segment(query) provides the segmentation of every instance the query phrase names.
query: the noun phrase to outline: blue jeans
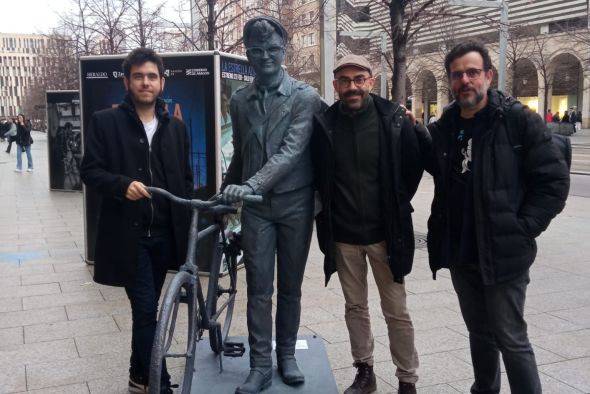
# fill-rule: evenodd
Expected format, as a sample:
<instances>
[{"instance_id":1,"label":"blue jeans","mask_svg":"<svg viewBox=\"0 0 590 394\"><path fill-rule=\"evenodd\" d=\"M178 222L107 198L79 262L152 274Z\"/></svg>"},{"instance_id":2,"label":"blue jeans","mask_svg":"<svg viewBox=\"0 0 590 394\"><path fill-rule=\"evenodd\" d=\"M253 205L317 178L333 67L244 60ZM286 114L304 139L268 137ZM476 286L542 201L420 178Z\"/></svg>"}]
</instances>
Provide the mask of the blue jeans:
<instances>
[{"instance_id":1,"label":"blue jeans","mask_svg":"<svg viewBox=\"0 0 590 394\"><path fill-rule=\"evenodd\" d=\"M487 286L483 283L478 269L462 268L451 269L452 281L459 300L461 311L469 333L470 348L475 380L471 388L472 394L496 394L500 392L500 360L499 355L501 351L511 391L520 394L541 394L541 386L534 353L527 334L527 325L523 317L527 286L530 280L528 271L508 282Z\"/></svg>"},{"instance_id":2,"label":"blue jeans","mask_svg":"<svg viewBox=\"0 0 590 394\"><path fill-rule=\"evenodd\" d=\"M138 260L135 281L132 285L125 287L126 292L131 304L132 314L132 350L130 364L130 376L143 379L146 383L148 381L152 346L157 323L158 303L169 263L173 257L173 242L171 237L145 237L140 239L137 252ZM169 383L171 377L167 372L165 362L162 373L162 383Z\"/></svg>"},{"instance_id":3,"label":"blue jeans","mask_svg":"<svg viewBox=\"0 0 590 394\"><path fill-rule=\"evenodd\" d=\"M29 169L33 169L33 161L31 153L31 145L24 146L27 158L28 168ZM16 168L20 170L22 170L22 150L23 146L17 144L17 164Z\"/></svg>"}]
</instances>

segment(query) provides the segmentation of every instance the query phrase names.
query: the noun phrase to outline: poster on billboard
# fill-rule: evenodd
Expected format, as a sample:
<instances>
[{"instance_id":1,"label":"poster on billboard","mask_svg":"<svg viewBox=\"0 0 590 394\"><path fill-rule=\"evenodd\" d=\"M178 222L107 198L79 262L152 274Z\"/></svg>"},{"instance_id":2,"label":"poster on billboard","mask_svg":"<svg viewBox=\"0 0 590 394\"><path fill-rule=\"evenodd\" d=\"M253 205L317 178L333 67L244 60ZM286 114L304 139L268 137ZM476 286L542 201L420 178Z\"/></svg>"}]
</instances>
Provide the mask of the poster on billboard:
<instances>
[{"instance_id":1,"label":"poster on billboard","mask_svg":"<svg viewBox=\"0 0 590 394\"><path fill-rule=\"evenodd\" d=\"M189 131L191 143L190 158L194 176L194 197L204 199L213 195L217 189L216 180L215 128L214 71L213 51L198 53L162 54L165 70L165 87L160 97L165 101L169 113L185 122ZM82 128L83 139L87 138L88 126L93 113L99 110L116 107L124 98L126 94L123 82L123 75L121 65L125 56L97 56L81 58L80 65L81 84ZM89 188L85 188L85 212L86 260L90 262L94 260L95 242L100 204L100 195Z\"/></svg>"},{"instance_id":2,"label":"poster on billboard","mask_svg":"<svg viewBox=\"0 0 590 394\"><path fill-rule=\"evenodd\" d=\"M229 103L232 96L239 88L246 85L254 80L255 72L245 57L221 53L219 60L219 71L216 75L219 81L219 101L218 116L217 135L219 139L219 147L216 151L218 158L218 178L217 183L219 187L227 171L233 155L232 132L232 128L231 119L229 111Z\"/></svg>"},{"instance_id":3,"label":"poster on billboard","mask_svg":"<svg viewBox=\"0 0 590 394\"><path fill-rule=\"evenodd\" d=\"M49 188L53 191L82 191L82 186L79 170L82 156L80 100L78 91L47 91L46 95L48 156L49 180Z\"/></svg>"}]
</instances>

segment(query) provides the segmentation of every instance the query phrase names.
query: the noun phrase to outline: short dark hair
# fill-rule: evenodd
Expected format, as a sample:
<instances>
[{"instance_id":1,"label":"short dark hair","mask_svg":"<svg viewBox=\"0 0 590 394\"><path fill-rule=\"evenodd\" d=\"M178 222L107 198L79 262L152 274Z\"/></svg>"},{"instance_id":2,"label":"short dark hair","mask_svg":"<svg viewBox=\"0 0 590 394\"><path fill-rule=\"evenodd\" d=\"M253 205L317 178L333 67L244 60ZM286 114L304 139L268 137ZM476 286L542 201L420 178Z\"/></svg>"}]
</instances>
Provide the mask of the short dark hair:
<instances>
[{"instance_id":1,"label":"short dark hair","mask_svg":"<svg viewBox=\"0 0 590 394\"><path fill-rule=\"evenodd\" d=\"M135 49L131 51L125 59L122 64L123 73L126 78L129 78L132 66L141 65L147 62L154 62L157 66L160 78L164 77L164 67L162 59L153 49L142 47Z\"/></svg>"},{"instance_id":2,"label":"short dark hair","mask_svg":"<svg viewBox=\"0 0 590 394\"><path fill-rule=\"evenodd\" d=\"M483 44L477 41L468 41L457 45L446 55L445 60L445 69L448 76L450 73L450 65L454 60L467 54L471 52L478 52L481 56L483 60L483 65L484 71L489 71L492 67L492 62L488 51Z\"/></svg>"}]
</instances>

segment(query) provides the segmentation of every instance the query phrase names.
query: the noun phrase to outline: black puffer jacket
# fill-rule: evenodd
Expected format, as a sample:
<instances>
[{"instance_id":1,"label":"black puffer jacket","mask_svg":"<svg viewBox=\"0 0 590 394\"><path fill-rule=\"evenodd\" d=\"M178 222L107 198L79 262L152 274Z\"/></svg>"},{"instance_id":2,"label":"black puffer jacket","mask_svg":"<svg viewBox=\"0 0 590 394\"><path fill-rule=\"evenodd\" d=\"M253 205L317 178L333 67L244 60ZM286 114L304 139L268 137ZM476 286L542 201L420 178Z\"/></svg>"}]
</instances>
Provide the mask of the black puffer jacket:
<instances>
[{"instance_id":1,"label":"black puffer jacket","mask_svg":"<svg viewBox=\"0 0 590 394\"><path fill-rule=\"evenodd\" d=\"M486 285L507 281L528 269L534 260L537 250L535 238L548 227L549 223L564 207L569 189L569 170L561 154L553 143L550 134L541 118L526 107L514 105L517 101L496 90L488 90L489 101L485 111L489 111L489 127L483 130L478 148L473 154L474 210L478 257L483 280ZM430 266L435 277L437 269L450 266L449 206L452 202L448 198L453 144L460 110L457 104L452 104L443 114L440 120L428 126L431 135L419 133L426 168L434 177L435 193L428 225L428 245Z\"/></svg>"},{"instance_id":2,"label":"black puffer jacket","mask_svg":"<svg viewBox=\"0 0 590 394\"><path fill-rule=\"evenodd\" d=\"M390 269L396 282L403 282L403 277L411 272L415 247L412 218L413 209L410 202L416 191L423 173L423 167L416 135L405 114L405 110L398 105L372 94L375 105L380 116L383 134L380 139L379 161L381 185L381 204ZM325 256L324 263L325 280L327 285L332 273L336 272L332 219L332 204L334 181L334 160L332 148L332 136L338 110L338 101L324 113L316 114L314 120L314 131L311 144L316 189L320 195L323 209L316 217L316 227L319 246Z\"/></svg>"}]
</instances>

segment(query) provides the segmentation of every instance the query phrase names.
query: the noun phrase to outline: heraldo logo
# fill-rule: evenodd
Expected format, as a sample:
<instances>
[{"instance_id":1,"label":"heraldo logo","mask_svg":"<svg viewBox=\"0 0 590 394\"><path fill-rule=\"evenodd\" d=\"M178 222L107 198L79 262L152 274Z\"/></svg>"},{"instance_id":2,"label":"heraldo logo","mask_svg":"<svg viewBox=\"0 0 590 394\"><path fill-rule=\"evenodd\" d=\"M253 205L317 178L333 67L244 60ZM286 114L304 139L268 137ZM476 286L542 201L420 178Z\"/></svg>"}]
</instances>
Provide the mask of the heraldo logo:
<instances>
[{"instance_id":1,"label":"heraldo logo","mask_svg":"<svg viewBox=\"0 0 590 394\"><path fill-rule=\"evenodd\" d=\"M124 73L120 71L113 71L112 74L115 79L119 79L124 77Z\"/></svg>"},{"instance_id":2,"label":"heraldo logo","mask_svg":"<svg viewBox=\"0 0 590 394\"><path fill-rule=\"evenodd\" d=\"M108 75L107 72L87 72L86 77L86 79L108 79Z\"/></svg>"}]
</instances>

